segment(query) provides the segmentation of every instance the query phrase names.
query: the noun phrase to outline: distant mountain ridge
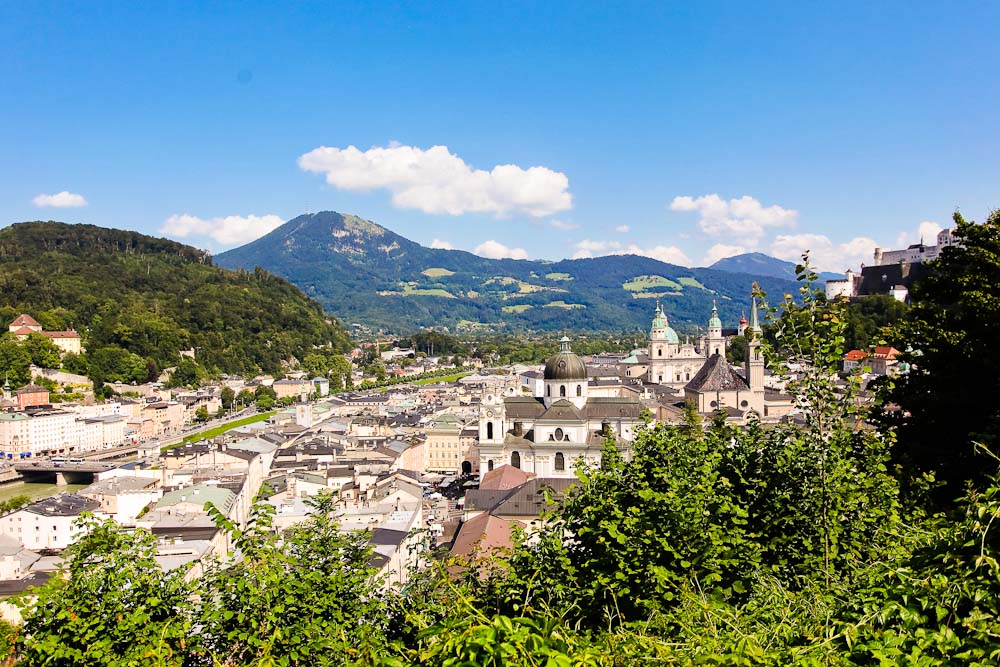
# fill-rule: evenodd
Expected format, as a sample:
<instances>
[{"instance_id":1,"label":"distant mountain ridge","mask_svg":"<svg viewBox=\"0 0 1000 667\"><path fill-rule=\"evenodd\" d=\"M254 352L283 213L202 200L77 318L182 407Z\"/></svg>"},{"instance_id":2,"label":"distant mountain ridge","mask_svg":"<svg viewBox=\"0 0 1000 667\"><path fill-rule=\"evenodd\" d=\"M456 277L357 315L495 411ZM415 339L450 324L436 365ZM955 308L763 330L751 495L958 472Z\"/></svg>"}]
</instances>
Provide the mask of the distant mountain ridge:
<instances>
[{"instance_id":1,"label":"distant mountain ridge","mask_svg":"<svg viewBox=\"0 0 1000 667\"><path fill-rule=\"evenodd\" d=\"M758 252L752 252L721 259L714 263L709 268L725 271L794 280L796 279L795 267L796 263L783 260ZM820 281L842 279L844 275L830 272L817 272Z\"/></svg>"},{"instance_id":2,"label":"distant mountain ridge","mask_svg":"<svg viewBox=\"0 0 1000 667\"><path fill-rule=\"evenodd\" d=\"M443 326L453 329L483 327L489 330L599 330L610 331L648 329L657 300L661 302L673 326L684 333L705 327L715 300L726 326L735 327L741 313L747 310L753 281L758 280L765 291L780 294L792 289L792 281L761 274L736 273L709 268L686 268L631 254L554 262L484 258L465 251L428 248L357 216L328 211L298 216L263 237L214 257L219 267L253 269L256 265L286 278L345 321L383 328L394 333L408 333L422 327Z\"/></svg>"}]
</instances>

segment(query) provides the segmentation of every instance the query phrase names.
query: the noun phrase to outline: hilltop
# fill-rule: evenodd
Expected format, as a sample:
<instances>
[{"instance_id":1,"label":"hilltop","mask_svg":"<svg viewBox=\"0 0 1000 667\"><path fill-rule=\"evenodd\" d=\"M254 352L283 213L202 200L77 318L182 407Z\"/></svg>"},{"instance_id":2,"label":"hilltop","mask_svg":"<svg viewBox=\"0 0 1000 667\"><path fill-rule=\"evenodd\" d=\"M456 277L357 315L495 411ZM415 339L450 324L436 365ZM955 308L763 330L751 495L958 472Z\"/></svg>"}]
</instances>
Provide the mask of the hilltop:
<instances>
[{"instance_id":1,"label":"hilltop","mask_svg":"<svg viewBox=\"0 0 1000 667\"><path fill-rule=\"evenodd\" d=\"M233 271L216 267L204 251L173 241L120 230L50 221L13 224L0 230L0 318L4 327L20 313L29 313L48 330L75 328L81 333L90 361L119 358L123 350L135 355L153 370L177 364L180 350L194 348L199 362L207 368L230 373L279 370L284 359L301 358L315 346L330 346L342 352L350 343L339 322L324 315L322 308L289 282L263 270Z\"/></svg>"},{"instance_id":2,"label":"hilltop","mask_svg":"<svg viewBox=\"0 0 1000 667\"><path fill-rule=\"evenodd\" d=\"M783 260L758 252L752 252L721 259L712 264L709 268L731 272L746 273L761 276L767 276L791 280L796 280L795 263ZM827 272L818 272L818 276L821 281L842 279L844 275Z\"/></svg>"},{"instance_id":3,"label":"hilltop","mask_svg":"<svg viewBox=\"0 0 1000 667\"><path fill-rule=\"evenodd\" d=\"M723 320L733 326L747 306L754 279L768 292L778 294L791 290L792 281L766 275L682 267L639 256L625 255L553 262L483 258L466 251L427 248L373 222L334 211L300 215L258 240L215 257L220 266L249 269L259 266L287 278L344 320L406 333L420 327L443 325L453 329L483 324L492 328L548 330L635 330L648 328L656 300L661 301L674 326L685 331L704 325L716 300Z\"/></svg>"}]
</instances>

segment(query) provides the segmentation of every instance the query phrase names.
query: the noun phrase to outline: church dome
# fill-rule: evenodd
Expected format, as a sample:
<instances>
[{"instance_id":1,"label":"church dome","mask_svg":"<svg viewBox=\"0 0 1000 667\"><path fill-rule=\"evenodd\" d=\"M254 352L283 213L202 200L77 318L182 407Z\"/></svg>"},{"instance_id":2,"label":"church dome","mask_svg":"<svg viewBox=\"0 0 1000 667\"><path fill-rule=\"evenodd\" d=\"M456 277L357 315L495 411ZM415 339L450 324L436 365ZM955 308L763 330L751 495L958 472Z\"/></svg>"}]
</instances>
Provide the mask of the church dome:
<instances>
[{"instance_id":1,"label":"church dome","mask_svg":"<svg viewBox=\"0 0 1000 667\"><path fill-rule=\"evenodd\" d=\"M546 361L544 371L544 380L587 380L587 371L584 362L575 354L571 351L568 338L564 336L560 343L560 351Z\"/></svg>"},{"instance_id":2,"label":"church dome","mask_svg":"<svg viewBox=\"0 0 1000 667\"><path fill-rule=\"evenodd\" d=\"M652 340L663 341L674 344L679 344L679 338L676 332L670 327L667 317L658 303L655 313L651 328L650 337Z\"/></svg>"},{"instance_id":3,"label":"church dome","mask_svg":"<svg viewBox=\"0 0 1000 667\"><path fill-rule=\"evenodd\" d=\"M721 328L722 324L721 320L718 315L717 307L714 301L713 302L712 315L708 323L708 328Z\"/></svg>"}]
</instances>

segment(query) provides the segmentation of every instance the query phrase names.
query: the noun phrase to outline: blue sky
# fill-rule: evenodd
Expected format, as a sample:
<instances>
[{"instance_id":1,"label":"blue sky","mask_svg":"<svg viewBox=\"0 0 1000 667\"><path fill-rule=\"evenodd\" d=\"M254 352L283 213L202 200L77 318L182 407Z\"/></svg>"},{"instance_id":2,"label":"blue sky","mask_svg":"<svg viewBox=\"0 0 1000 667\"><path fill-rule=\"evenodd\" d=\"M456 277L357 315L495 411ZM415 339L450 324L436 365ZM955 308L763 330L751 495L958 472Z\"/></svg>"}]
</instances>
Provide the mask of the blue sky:
<instances>
[{"instance_id":1,"label":"blue sky","mask_svg":"<svg viewBox=\"0 0 1000 667\"><path fill-rule=\"evenodd\" d=\"M823 269L842 270L868 258L874 244L890 248L947 224L955 208L974 220L1000 205L1000 52L998 3L515 3L178 3L0 2L0 223L51 218L163 234L215 251L238 245L305 211L336 210L372 219L420 243L544 259L633 251L692 266L738 250L757 250L790 258L809 246Z\"/></svg>"}]
</instances>

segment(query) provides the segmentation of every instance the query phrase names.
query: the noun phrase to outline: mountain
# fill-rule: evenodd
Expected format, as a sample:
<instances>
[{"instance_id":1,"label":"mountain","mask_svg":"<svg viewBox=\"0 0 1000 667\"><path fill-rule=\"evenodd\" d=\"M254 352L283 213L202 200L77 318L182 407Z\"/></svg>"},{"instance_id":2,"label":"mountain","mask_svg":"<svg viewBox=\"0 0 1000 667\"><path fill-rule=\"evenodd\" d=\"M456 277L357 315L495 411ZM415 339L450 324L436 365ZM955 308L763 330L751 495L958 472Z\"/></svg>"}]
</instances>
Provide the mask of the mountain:
<instances>
[{"instance_id":1,"label":"mountain","mask_svg":"<svg viewBox=\"0 0 1000 667\"><path fill-rule=\"evenodd\" d=\"M56 222L25 222L0 229L0 322L4 327L22 312L31 315L48 330L78 329L91 363L125 358L152 364L151 370L177 364L180 350L195 348L197 360L206 367L229 373L279 370L282 361L292 356L300 359L316 346L330 346L340 352L351 344L340 323L325 316L321 307L288 281L263 271L232 271L216 267L205 252L186 245L133 232Z\"/></svg>"},{"instance_id":2,"label":"mountain","mask_svg":"<svg viewBox=\"0 0 1000 667\"><path fill-rule=\"evenodd\" d=\"M518 330L647 330L657 301L661 301L674 327L689 333L708 321L714 299L727 326L734 326L747 307L754 279L768 293L781 294L795 287L790 281L774 277L676 266L645 257L625 255L554 262L485 258L463 251L426 248L372 222L333 211L298 216L260 239L215 257L221 267L252 269L256 265L287 278L344 320L406 334L422 327L439 326Z\"/></svg>"},{"instance_id":3,"label":"mountain","mask_svg":"<svg viewBox=\"0 0 1000 667\"><path fill-rule=\"evenodd\" d=\"M795 263L775 258L759 252L753 252L720 259L708 268L718 270L794 280L796 279ZM844 275L828 272L818 272L820 281L842 279Z\"/></svg>"}]
</instances>

